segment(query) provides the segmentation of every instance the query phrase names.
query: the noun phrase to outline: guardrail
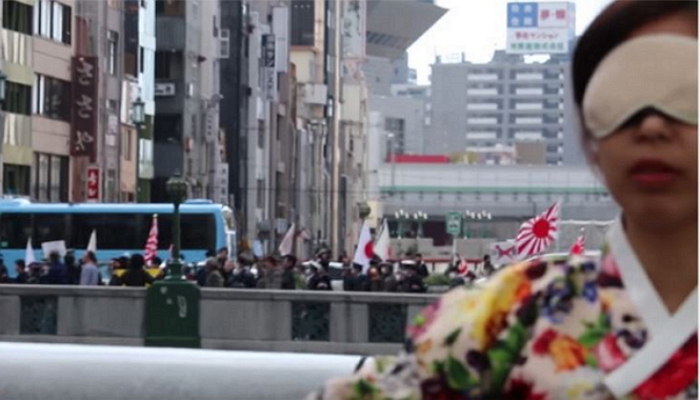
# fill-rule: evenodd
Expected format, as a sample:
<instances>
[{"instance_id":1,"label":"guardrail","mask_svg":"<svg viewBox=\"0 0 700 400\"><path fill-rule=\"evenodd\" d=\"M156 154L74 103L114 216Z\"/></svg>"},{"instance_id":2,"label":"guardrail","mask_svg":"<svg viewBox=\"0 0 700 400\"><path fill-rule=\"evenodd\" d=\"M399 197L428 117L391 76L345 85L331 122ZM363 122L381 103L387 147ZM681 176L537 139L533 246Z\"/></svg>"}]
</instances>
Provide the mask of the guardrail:
<instances>
[{"instance_id":1,"label":"guardrail","mask_svg":"<svg viewBox=\"0 0 700 400\"><path fill-rule=\"evenodd\" d=\"M199 327L202 347L212 349L297 352L332 354L392 354L399 350L405 338L405 326L421 309L435 300L435 295L379 293L291 291L216 289L202 289ZM36 285L0 285L0 341L100 344L143 346L145 331L144 327L146 290L140 288L59 286Z\"/></svg>"}]
</instances>

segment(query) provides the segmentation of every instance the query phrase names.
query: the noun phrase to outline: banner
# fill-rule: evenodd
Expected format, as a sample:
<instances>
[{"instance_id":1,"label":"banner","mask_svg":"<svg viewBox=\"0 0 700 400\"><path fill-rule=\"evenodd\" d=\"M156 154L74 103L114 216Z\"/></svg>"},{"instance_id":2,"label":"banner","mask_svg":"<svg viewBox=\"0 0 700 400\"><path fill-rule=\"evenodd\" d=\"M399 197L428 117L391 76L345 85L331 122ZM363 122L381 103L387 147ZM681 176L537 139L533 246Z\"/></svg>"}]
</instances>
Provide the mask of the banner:
<instances>
[{"instance_id":1,"label":"banner","mask_svg":"<svg viewBox=\"0 0 700 400\"><path fill-rule=\"evenodd\" d=\"M493 265L505 265L513 263L518 261L518 255L517 246L515 241L511 240L512 241L496 242L490 244L490 255L491 261Z\"/></svg>"},{"instance_id":2,"label":"banner","mask_svg":"<svg viewBox=\"0 0 700 400\"><path fill-rule=\"evenodd\" d=\"M88 156L93 163L96 159L97 139L96 135L97 129L97 123L98 101L97 97L98 81L98 57L74 57L72 61L73 77L72 86L73 90L72 109L72 130L70 140L70 156Z\"/></svg>"}]
</instances>

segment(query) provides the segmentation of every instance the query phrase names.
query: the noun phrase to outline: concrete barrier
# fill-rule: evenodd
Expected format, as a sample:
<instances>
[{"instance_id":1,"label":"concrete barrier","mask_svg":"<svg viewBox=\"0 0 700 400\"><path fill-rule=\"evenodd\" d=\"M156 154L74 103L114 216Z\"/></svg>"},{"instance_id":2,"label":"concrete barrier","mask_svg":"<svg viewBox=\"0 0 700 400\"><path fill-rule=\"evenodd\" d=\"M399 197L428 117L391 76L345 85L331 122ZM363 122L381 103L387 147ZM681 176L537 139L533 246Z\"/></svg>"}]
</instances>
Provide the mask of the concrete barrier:
<instances>
[{"instance_id":1,"label":"concrete barrier","mask_svg":"<svg viewBox=\"0 0 700 400\"><path fill-rule=\"evenodd\" d=\"M90 400L94 399L115 400L249 400L253 399L270 400L302 399L329 378L351 374L359 362L361 357L331 355L276 353L178 349L103 346L30 344L0 342L0 368L3 378L0 387L0 400Z\"/></svg>"},{"instance_id":2,"label":"concrete barrier","mask_svg":"<svg viewBox=\"0 0 700 400\"><path fill-rule=\"evenodd\" d=\"M366 355L375 354L393 354L402 347L405 325L424 307L437 299L436 295L373 293L215 289L203 289L201 294L200 317L200 334L203 348L214 349ZM60 343L142 346L144 341L145 289L138 288L16 285L0 285L0 341Z\"/></svg>"}]
</instances>

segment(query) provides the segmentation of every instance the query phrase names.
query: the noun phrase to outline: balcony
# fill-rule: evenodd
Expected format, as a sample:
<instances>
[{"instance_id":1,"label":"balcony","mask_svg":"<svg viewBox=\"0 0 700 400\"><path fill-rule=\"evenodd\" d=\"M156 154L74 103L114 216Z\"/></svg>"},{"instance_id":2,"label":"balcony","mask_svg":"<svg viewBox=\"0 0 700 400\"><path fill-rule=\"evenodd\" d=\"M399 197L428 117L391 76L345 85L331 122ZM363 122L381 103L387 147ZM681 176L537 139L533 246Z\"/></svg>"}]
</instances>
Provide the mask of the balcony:
<instances>
[{"instance_id":1,"label":"balcony","mask_svg":"<svg viewBox=\"0 0 700 400\"><path fill-rule=\"evenodd\" d=\"M181 51L185 50L186 44L186 35L187 27L185 17L171 16L159 16L156 20L156 35L158 39L156 42L156 50L177 51Z\"/></svg>"},{"instance_id":2,"label":"balcony","mask_svg":"<svg viewBox=\"0 0 700 400\"><path fill-rule=\"evenodd\" d=\"M154 96L157 106L158 113L171 114L177 114L182 112L184 100L185 100L185 89L184 84L181 80L163 79L156 79L154 87Z\"/></svg>"},{"instance_id":3,"label":"balcony","mask_svg":"<svg viewBox=\"0 0 700 400\"><path fill-rule=\"evenodd\" d=\"M31 36L5 29L1 30L3 49L2 47L3 57L6 62L23 66L28 68L32 68L33 58L32 38Z\"/></svg>"},{"instance_id":4,"label":"balcony","mask_svg":"<svg viewBox=\"0 0 700 400\"><path fill-rule=\"evenodd\" d=\"M322 84L311 83L307 83L303 85L302 94L302 99L304 103L311 105L324 105L327 103L328 95L328 89L326 85Z\"/></svg>"}]
</instances>

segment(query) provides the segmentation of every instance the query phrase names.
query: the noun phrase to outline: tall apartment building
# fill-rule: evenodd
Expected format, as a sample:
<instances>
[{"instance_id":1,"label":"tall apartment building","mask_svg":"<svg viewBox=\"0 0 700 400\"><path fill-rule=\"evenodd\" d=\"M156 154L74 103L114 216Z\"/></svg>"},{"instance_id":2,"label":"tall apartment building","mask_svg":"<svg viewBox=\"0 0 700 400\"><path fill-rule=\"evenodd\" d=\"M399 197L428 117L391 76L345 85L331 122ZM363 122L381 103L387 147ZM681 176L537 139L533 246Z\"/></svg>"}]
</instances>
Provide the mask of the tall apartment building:
<instances>
[{"instance_id":1,"label":"tall apartment building","mask_svg":"<svg viewBox=\"0 0 700 400\"><path fill-rule=\"evenodd\" d=\"M243 53L229 54L241 59L240 73L241 103L233 112L242 114L237 124L229 116L222 127L226 132L227 150L240 157L235 160L227 153L227 158L236 164L229 164L229 177L235 173L233 193L237 219L242 238L252 241L259 240L265 251L273 251L295 217L293 202L293 169L295 132L293 71L289 64L289 9L286 5L270 1L242 2L242 8L233 10L227 6L227 26L232 27L242 21L244 29L241 38L229 36L229 43L240 40L242 44L239 48L230 47L234 52L243 49ZM237 89L228 81L225 85L224 100L227 93L235 94ZM226 71L236 71L231 63L226 63ZM239 128L236 144L228 141L236 139L236 124ZM237 168L231 173L230 168Z\"/></svg>"},{"instance_id":2,"label":"tall apartment building","mask_svg":"<svg viewBox=\"0 0 700 400\"><path fill-rule=\"evenodd\" d=\"M431 96L431 132L427 153L445 154L474 147L481 148L499 145L510 147L519 142L542 142L546 147L546 163L552 165L562 165L564 161L564 147L565 135L574 135L576 130L572 99L565 89L568 85L570 64L567 56L552 57L544 63L525 63L521 56L508 55L501 51L496 51L492 60L485 64L463 63L444 63L438 58L432 67Z\"/></svg>"},{"instance_id":3,"label":"tall apartment building","mask_svg":"<svg viewBox=\"0 0 700 400\"><path fill-rule=\"evenodd\" d=\"M199 0L173 0L169 1L156 1L156 30L155 95L156 111L154 133L154 176L151 195L153 202L169 201L165 183L175 171L181 172L189 184L191 197L213 198L217 187L219 143L218 103L221 98L218 87L219 72L218 67L219 3Z\"/></svg>"},{"instance_id":4,"label":"tall apartment building","mask_svg":"<svg viewBox=\"0 0 700 400\"><path fill-rule=\"evenodd\" d=\"M4 1L2 5L2 33L3 71L7 77L5 100L3 107L3 193L30 196L42 201L66 201L70 199L71 176L70 149L71 129L71 107L69 94L72 88L72 57L74 53L75 41L73 18L75 3L71 1L64 2L42 1L29 3L20 1Z\"/></svg>"},{"instance_id":5,"label":"tall apartment building","mask_svg":"<svg viewBox=\"0 0 700 400\"><path fill-rule=\"evenodd\" d=\"M123 31L124 55L124 81L122 101L122 121L126 124L131 124L132 120L131 115L133 104L139 98L144 104L145 123L137 132L137 141L128 148L134 151L133 155L128 157L136 161L127 164L133 168L128 171L136 177L136 201L141 202L150 202L150 196L154 157L153 148L153 132L155 113L155 75L156 29L155 18L156 0L124 0L124 27ZM126 169L123 163L122 170Z\"/></svg>"},{"instance_id":6,"label":"tall apartment building","mask_svg":"<svg viewBox=\"0 0 700 400\"><path fill-rule=\"evenodd\" d=\"M327 244L330 239L330 198L325 194L331 191L332 155L330 148L330 134L332 126L332 106L329 89L332 82L329 75L334 65L327 55L328 36L335 21L328 11L327 0L296 0L291 5L291 24L290 57L296 71L298 99L297 103L298 149L298 181L300 185L298 206L300 212L299 227L308 231L311 239L305 251L310 253L322 244Z\"/></svg>"},{"instance_id":7,"label":"tall apartment building","mask_svg":"<svg viewBox=\"0 0 700 400\"><path fill-rule=\"evenodd\" d=\"M220 77L219 81L221 97L219 110L224 110L219 116L221 135L221 173L220 180L222 201L231 207L237 217L239 236L245 237L248 233L246 216L248 208L248 165L247 150L249 146L247 132L248 125L247 118L248 97L252 94L246 78L249 64L250 52L246 36L252 33L252 26L247 2L239 0L223 0L219 2L221 14L220 18L219 49Z\"/></svg>"},{"instance_id":8,"label":"tall apartment building","mask_svg":"<svg viewBox=\"0 0 700 400\"><path fill-rule=\"evenodd\" d=\"M123 27L121 1L100 2L64 0L40 0L35 2L5 1L2 8L3 27L2 31L3 69L8 79L4 108L3 191L8 194L27 195L38 201L116 201L128 198L129 192L120 186L120 144L118 115L120 111L122 69L120 63L119 39ZM88 166L96 168L99 190L87 193L85 172Z\"/></svg>"}]
</instances>

